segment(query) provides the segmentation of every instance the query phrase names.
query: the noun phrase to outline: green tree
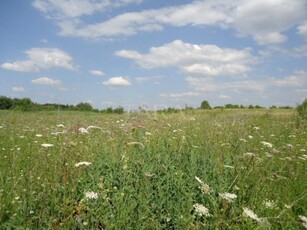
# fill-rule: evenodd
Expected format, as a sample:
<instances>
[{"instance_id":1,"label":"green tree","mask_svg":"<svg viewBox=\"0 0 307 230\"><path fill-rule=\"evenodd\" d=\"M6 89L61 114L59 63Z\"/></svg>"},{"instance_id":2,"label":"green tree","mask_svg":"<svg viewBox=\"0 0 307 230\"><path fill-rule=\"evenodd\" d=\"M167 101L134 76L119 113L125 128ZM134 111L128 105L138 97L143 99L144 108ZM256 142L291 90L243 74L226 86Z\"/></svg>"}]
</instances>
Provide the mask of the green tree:
<instances>
[{"instance_id":1,"label":"green tree","mask_svg":"<svg viewBox=\"0 0 307 230\"><path fill-rule=\"evenodd\" d=\"M4 96L0 96L0 109L9 109L13 106L13 102L12 99Z\"/></svg>"},{"instance_id":2,"label":"green tree","mask_svg":"<svg viewBox=\"0 0 307 230\"><path fill-rule=\"evenodd\" d=\"M93 110L93 108L91 104L86 102L87 103L80 102L82 103L77 104L76 107L77 110L85 111L89 111Z\"/></svg>"},{"instance_id":3,"label":"green tree","mask_svg":"<svg viewBox=\"0 0 307 230\"><path fill-rule=\"evenodd\" d=\"M211 107L208 101L206 100L205 100L201 102L201 109L211 109Z\"/></svg>"}]
</instances>

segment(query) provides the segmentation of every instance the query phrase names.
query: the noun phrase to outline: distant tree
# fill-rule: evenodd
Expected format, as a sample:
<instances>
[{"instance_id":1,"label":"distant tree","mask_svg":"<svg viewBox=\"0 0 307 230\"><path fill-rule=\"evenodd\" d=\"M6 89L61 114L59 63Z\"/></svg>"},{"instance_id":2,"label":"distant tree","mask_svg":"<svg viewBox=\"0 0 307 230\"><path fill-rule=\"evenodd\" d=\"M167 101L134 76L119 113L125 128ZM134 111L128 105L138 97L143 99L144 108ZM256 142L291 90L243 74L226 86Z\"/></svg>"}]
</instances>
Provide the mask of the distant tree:
<instances>
[{"instance_id":1,"label":"distant tree","mask_svg":"<svg viewBox=\"0 0 307 230\"><path fill-rule=\"evenodd\" d=\"M28 111L33 110L34 106L33 108L34 105L30 98L21 98L23 99L17 98L15 98L11 101L13 102L13 106L14 110Z\"/></svg>"},{"instance_id":2,"label":"distant tree","mask_svg":"<svg viewBox=\"0 0 307 230\"><path fill-rule=\"evenodd\" d=\"M93 108L90 103L85 102L87 103L80 102L82 103L77 104L76 107L77 110L85 111L89 111L93 110Z\"/></svg>"},{"instance_id":3,"label":"distant tree","mask_svg":"<svg viewBox=\"0 0 307 230\"><path fill-rule=\"evenodd\" d=\"M273 105L269 108L272 109L277 109L277 106Z\"/></svg>"},{"instance_id":4,"label":"distant tree","mask_svg":"<svg viewBox=\"0 0 307 230\"><path fill-rule=\"evenodd\" d=\"M307 119L307 99L305 99L303 103L297 106L297 108L296 108L299 115L301 117L304 119Z\"/></svg>"},{"instance_id":5,"label":"distant tree","mask_svg":"<svg viewBox=\"0 0 307 230\"><path fill-rule=\"evenodd\" d=\"M249 109L253 109L256 108L252 105L249 105L248 107Z\"/></svg>"},{"instance_id":6,"label":"distant tree","mask_svg":"<svg viewBox=\"0 0 307 230\"><path fill-rule=\"evenodd\" d=\"M4 96L0 96L0 109L9 109L13 106L13 102L12 99Z\"/></svg>"},{"instance_id":7,"label":"distant tree","mask_svg":"<svg viewBox=\"0 0 307 230\"><path fill-rule=\"evenodd\" d=\"M124 108L123 107L119 107L117 108L116 108L112 111L115 113L119 114L123 114L124 112Z\"/></svg>"},{"instance_id":8,"label":"distant tree","mask_svg":"<svg viewBox=\"0 0 307 230\"><path fill-rule=\"evenodd\" d=\"M201 102L201 107L200 105L201 109L211 109L211 107L208 101L205 100Z\"/></svg>"}]
</instances>

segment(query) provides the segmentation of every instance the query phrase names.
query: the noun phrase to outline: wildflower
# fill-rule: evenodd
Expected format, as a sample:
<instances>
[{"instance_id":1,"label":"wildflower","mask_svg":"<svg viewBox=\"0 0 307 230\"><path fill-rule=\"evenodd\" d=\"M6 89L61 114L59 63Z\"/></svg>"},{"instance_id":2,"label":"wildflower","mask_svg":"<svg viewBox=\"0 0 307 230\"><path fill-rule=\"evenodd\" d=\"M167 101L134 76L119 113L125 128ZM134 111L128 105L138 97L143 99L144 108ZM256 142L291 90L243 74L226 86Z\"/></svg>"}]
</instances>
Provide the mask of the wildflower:
<instances>
[{"instance_id":1,"label":"wildflower","mask_svg":"<svg viewBox=\"0 0 307 230\"><path fill-rule=\"evenodd\" d=\"M245 139L241 138L239 140L243 142L247 142Z\"/></svg>"},{"instance_id":2,"label":"wildflower","mask_svg":"<svg viewBox=\"0 0 307 230\"><path fill-rule=\"evenodd\" d=\"M149 132L145 132L145 136L151 136L153 135Z\"/></svg>"},{"instance_id":3,"label":"wildflower","mask_svg":"<svg viewBox=\"0 0 307 230\"><path fill-rule=\"evenodd\" d=\"M66 127L62 124L58 124L57 127L62 128Z\"/></svg>"},{"instance_id":4,"label":"wildflower","mask_svg":"<svg viewBox=\"0 0 307 230\"><path fill-rule=\"evenodd\" d=\"M255 157L255 154L251 152L247 152L243 154L245 157Z\"/></svg>"},{"instance_id":5,"label":"wildflower","mask_svg":"<svg viewBox=\"0 0 307 230\"><path fill-rule=\"evenodd\" d=\"M78 163L77 163L73 166L77 167L84 166L88 166L92 164L93 163L87 162L80 162Z\"/></svg>"},{"instance_id":6,"label":"wildflower","mask_svg":"<svg viewBox=\"0 0 307 230\"><path fill-rule=\"evenodd\" d=\"M248 136L249 139L253 139L253 136L249 135Z\"/></svg>"},{"instance_id":7,"label":"wildflower","mask_svg":"<svg viewBox=\"0 0 307 230\"><path fill-rule=\"evenodd\" d=\"M293 149L293 145L291 144L287 144L284 146L290 149Z\"/></svg>"},{"instance_id":8,"label":"wildflower","mask_svg":"<svg viewBox=\"0 0 307 230\"><path fill-rule=\"evenodd\" d=\"M89 133L88 130L82 127L78 129L79 132L83 134L88 134Z\"/></svg>"},{"instance_id":9,"label":"wildflower","mask_svg":"<svg viewBox=\"0 0 307 230\"><path fill-rule=\"evenodd\" d=\"M89 126L88 126L86 130L93 129L102 129L102 128L97 126L91 125Z\"/></svg>"},{"instance_id":10,"label":"wildflower","mask_svg":"<svg viewBox=\"0 0 307 230\"><path fill-rule=\"evenodd\" d=\"M193 121L197 120L193 117L192 117L188 120Z\"/></svg>"},{"instance_id":11,"label":"wildflower","mask_svg":"<svg viewBox=\"0 0 307 230\"><path fill-rule=\"evenodd\" d=\"M196 204L193 205L193 206L195 209L196 213L200 216L205 216L210 217L211 215L209 212L208 207L207 209L204 205L196 203Z\"/></svg>"},{"instance_id":12,"label":"wildflower","mask_svg":"<svg viewBox=\"0 0 307 230\"><path fill-rule=\"evenodd\" d=\"M260 130L260 127L255 126L252 128L256 131Z\"/></svg>"},{"instance_id":13,"label":"wildflower","mask_svg":"<svg viewBox=\"0 0 307 230\"><path fill-rule=\"evenodd\" d=\"M98 193L91 191L85 193L85 197L89 199L98 199Z\"/></svg>"},{"instance_id":14,"label":"wildflower","mask_svg":"<svg viewBox=\"0 0 307 230\"><path fill-rule=\"evenodd\" d=\"M300 149L300 152L306 152L306 150L304 149Z\"/></svg>"},{"instance_id":15,"label":"wildflower","mask_svg":"<svg viewBox=\"0 0 307 230\"><path fill-rule=\"evenodd\" d=\"M233 202L235 198L236 200L237 196L236 194L229 193L225 192L227 193L219 193L219 196L224 199L228 201L229 202Z\"/></svg>"},{"instance_id":16,"label":"wildflower","mask_svg":"<svg viewBox=\"0 0 307 230\"><path fill-rule=\"evenodd\" d=\"M37 134L34 136L38 137L42 137L44 135L40 134Z\"/></svg>"},{"instance_id":17,"label":"wildflower","mask_svg":"<svg viewBox=\"0 0 307 230\"><path fill-rule=\"evenodd\" d=\"M204 183L199 177L195 176L195 178L200 184L199 188L203 194L210 194L211 190L208 184Z\"/></svg>"},{"instance_id":18,"label":"wildflower","mask_svg":"<svg viewBox=\"0 0 307 230\"><path fill-rule=\"evenodd\" d=\"M274 201L270 200L265 200L263 203L266 208L272 209L276 208L276 205Z\"/></svg>"},{"instance_id":19,"label":"wildflower","mask_svg":"<svg viewBox=\"0 0 307 230\"><path fill-rule=\"evenodd\" d=\"M259 218L253 211L248 208L243 208L243 215L251 218L252 219L258 221L256 222L261 222L262 220L262 218Z\"/></svg>"},{"instance_id":20,"label":"wildflower","mask_svg":"<svg viewBox=\"0 0 307 230\"><path fill-rule=\"evenodd\" d=\"M4 128L2 127L4 126L0 126L0 129Z\"/></svg>"},{"instance_id":21,"label":"wildflower","mask_svg":"<svg viewBox=\"0 0 307 230\"><path fill-rule=\"evenodd\" d=\"M268 142L263 141L260 143L266 147L271 148L274 146L272 144Z\"/></svg>"},{"instance_id":22,"label":"wildflower","mask_svg":"<svg viewBox=\"0 0 307 230\"><path fill-rule=\"evenodd\" d=\"M41 144L41 146L46 148L53 147L53 144L52 144L45 143Z\"/></svg>"},{"instance_id":23,"label":"wildflower","mask_svg":"<svg viewBox=\"0 0 307 230\"><path fill-rule=\"evenodd\" d=\"M303 216L304 215L299 215L300 220L302 221L302 225L307 229L307 217Z\"/></svg>"},{"instance_id":24,"label":"wildflower","mask_svg":"<svg viewBox=\"0 0 307 230\"><path fill-rule=\"evenodd\" d=\"M142 148L145 148L144 144L143 144L140 142L128 142L127 145L129 146L133 146L131 145L136 146L138 146Z\"/></svg>"}]
</instances>

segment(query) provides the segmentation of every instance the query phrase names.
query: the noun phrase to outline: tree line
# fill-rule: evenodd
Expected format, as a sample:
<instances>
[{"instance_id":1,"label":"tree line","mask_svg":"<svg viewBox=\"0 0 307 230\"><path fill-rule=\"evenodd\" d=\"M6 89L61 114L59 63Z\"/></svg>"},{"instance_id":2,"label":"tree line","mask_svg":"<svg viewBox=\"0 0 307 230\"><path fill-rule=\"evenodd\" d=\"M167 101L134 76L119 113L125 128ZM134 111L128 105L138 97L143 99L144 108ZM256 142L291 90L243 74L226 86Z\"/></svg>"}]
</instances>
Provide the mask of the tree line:
<instances>
[{"instance_id":1,"label":"tree line","mask_svg":"<svg viewBox=\"0 0 307 230\"><path fill-rule=\"evenodd\" d=\"M76 105L49 103L41 104L33 102L30 98L12 98L14 99L4 96L0 96L0 110L7 110L28 111L52 111L56 110L75 111L88 111L106 113L115 113L120 114L124 113L124 109L123 107L119 107L115 108L109 107L106 109L100 110L93 108L91 104L87 102L81 102Z\"/></svg>"}]
</instances>

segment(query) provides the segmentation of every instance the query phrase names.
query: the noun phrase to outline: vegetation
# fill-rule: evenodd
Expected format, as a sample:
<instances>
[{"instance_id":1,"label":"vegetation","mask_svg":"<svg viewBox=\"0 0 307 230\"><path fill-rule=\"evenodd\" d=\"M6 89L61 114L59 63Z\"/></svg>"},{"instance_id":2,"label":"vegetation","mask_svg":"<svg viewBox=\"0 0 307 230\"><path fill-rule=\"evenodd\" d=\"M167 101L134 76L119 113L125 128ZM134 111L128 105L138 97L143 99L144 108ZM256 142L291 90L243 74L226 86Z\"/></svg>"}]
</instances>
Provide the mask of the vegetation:
<instances>
[{"instance_id":1,"label":"vegetation","mask_svg":"<svg viewBox=\"0 0 307 230\"><path fill-rule=\"evenodd\" d=\"M201 104L200 108L203 109L211 109L211 107L208 101L206 100L205 100L201 102Z\"/></svg>"},{"instance_id":2,"label":"vegetation","mask_svg":"<svg viewBox=\"0 0 307 230\"><path fill-rule=\"evenodd\" d=\"M307 99L305 99L303 103L297 106L297 111L300 117L304 119L307 119Z\"/></svg>"},{"instance_id":3,"label":"vegetation","mask_svg":"<svg viewBox=\"0 0 307 230\"><path fill-rule=\"evenodd\" d=\"M147 112L116 114L109 115L98 113L78 111L74 112L57 111L37 112L25 112L10 110L0 110L0 229L302 229L306 223L307 203L306 165L307 160L306 149L306 120L297 123L296 111L292 110L235 109L215 110L203 110L184 110L169 114Z\"/></svg>"}]
</instances>

